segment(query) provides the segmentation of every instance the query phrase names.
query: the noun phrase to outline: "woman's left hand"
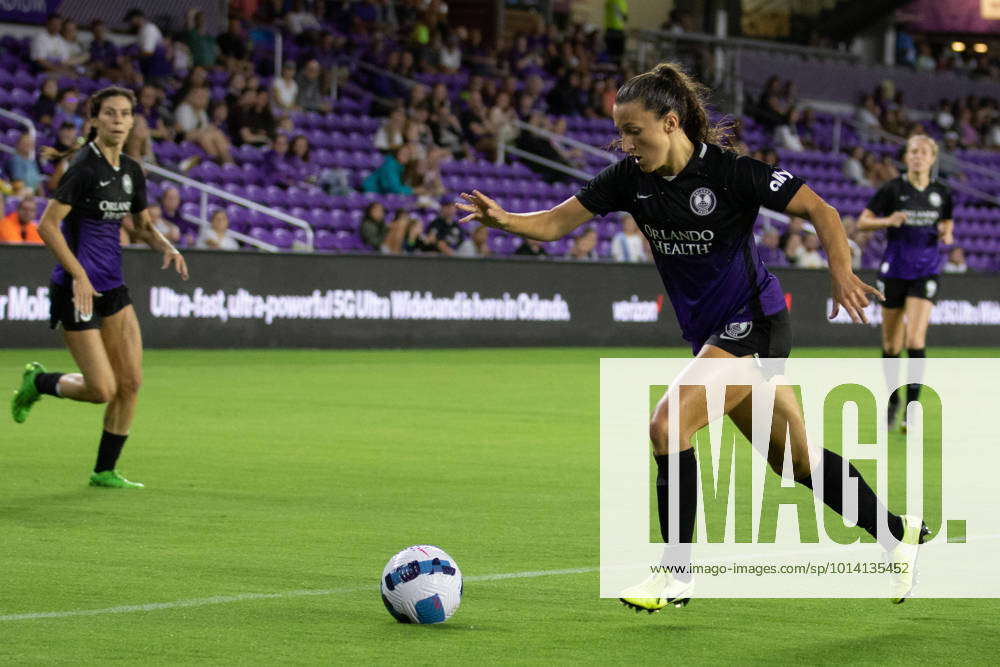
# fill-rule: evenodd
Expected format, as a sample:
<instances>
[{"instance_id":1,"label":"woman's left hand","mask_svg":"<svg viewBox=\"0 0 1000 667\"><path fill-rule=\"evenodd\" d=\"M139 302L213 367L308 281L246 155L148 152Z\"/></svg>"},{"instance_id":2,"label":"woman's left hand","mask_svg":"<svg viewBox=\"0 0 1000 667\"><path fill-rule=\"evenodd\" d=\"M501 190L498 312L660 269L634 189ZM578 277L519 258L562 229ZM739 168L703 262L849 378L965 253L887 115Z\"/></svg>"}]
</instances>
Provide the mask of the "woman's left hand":
<instances>
[{"instance_id":1,"label":"woman's left hand","mask_svg":"<svg viewBox=\"0 0 1000 667\"><path fill-rule=\"evenodd\" d=\"M189 276L186 262L181 253L172 249L166 251L164 254L164 260L161 269L166 269L170 266L173 265L183 280L187 280Z\"/></svg>"},{"instance_id":2,"label":"woman's left hand","mask_svg":"<svg viewBox=\"0 0 1000 667\"><path fill-rule=\"evenodd\" d=\"M844 273L832 273L832 285L833 307L829 319L835 319L842 305L855 323L868 323L868 318L864 311L869 302L869 295L874 295L881 301L886 300L882 292L858 278L851 270Z\"/></svg>"}]
</instances>

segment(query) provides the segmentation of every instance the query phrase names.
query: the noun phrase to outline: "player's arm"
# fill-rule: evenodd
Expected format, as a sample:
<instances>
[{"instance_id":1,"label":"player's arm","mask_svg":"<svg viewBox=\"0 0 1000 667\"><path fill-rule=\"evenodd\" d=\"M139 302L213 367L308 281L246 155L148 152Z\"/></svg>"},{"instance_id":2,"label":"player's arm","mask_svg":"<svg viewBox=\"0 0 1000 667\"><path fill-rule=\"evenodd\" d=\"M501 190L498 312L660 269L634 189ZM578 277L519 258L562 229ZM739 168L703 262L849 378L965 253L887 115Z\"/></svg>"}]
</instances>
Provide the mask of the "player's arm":
<instances>
[{"instance_id":1,"label":"player's arm","mask_svg":"<svg viewBox=\"0 0 1000 667\"><path fill-rule=\"evenodd\" d=\"M834 303L830 318L836 317L840 307L844 307L854 322L868 322L864 309L868 304L868 294L872 294L884 301L884 297L880 291L860 280L853 272L851 264L851 253L839 214L836 209L829 205L810 188L803 183L784 210L789 214L810 219L828 256L828 262L832 280L832 289Z\"/></svg>"},{"instance_id":2,"label":"player's arm","mask_svg":"<svg viewBox=\"0 0 1000 667\"><path fill-rule=\"evenodd\" d=\"M38 226L38 232L46 246L53 254L66 271L73 279L74 305L83 317L87 317L91 315L93 307L93 298L101 295L95 291L84 269L71 250L60 228L61 221L71 212L72 207L55 199L50 199L43 213Z\"/></svg>"},{"instance_id":3,"label":"player's arm","mask_svg":"<svg viewBox=\"0 0 1000 667\"><path fill-rule=\"evenodd\" d=\"M551 209L528 213L511 213L506 211L493 200L475 189L471 194L462 192L462 197L468 203L459 203L458 208L469 214L459 221L463 223L475 220L487 226L539 241L553 241L563 237L593 217L593 213L586 209L575 196L570 198Z\"/></svg>"},{"instance_id":4,"label":"player's arm","mask_svg":"<svg viewBox=\"0 0 1000 667\"><path fill-rule=\"evenodd\" d=\"M133 215L134 225L133 237L137 240L145 243L153 249L163 253L163 264L161 268L165 269L172 264L184 280L188 280L188 270L183 256L155 226L147 208Z\"/></svg>"},{"instance_id":5,"label":"player's arm","mask_svg":"<svg viewBox=\"0 0 1000 667\"><path fill-rule=\"evenodd\" d=\"M942 220L938 222L939 240L946 245L952 245L954 242L953 234L954 226L954 220L950 218L948 219Z\"/></svg>"},{"instance_id":6,"label":"player's arm","mask_svg":"<svg viewBox=\"0 0 1000 667\"><path fill-rule=\"evenodd\" d=\"M858 229L862 231L869 231L901 226L907 219L905 212L897 210L887 216L879 217L869 209L865 208L860 215L858 219Z\"/></svg>"}]
</instances>

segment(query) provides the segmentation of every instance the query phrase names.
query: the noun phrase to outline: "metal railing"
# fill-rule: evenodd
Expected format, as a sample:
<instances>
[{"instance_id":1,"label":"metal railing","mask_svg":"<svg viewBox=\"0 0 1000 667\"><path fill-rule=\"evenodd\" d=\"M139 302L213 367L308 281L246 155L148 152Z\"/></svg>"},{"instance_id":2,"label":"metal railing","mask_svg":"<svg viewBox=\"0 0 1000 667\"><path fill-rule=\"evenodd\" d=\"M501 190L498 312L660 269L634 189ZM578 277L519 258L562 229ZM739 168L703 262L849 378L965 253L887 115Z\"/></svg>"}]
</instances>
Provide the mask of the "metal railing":
<instances>
[{"instance_id":1,"label":"metal railing","mask_svg":"<svg viewBox=\"0 0 1000 667\"><path fill-rule=\"evenodd\" d=\"M14 121L20 124L25 125L29 134L33 138L37 138L37 133L36 128L33 122L30 118L6 109L0 108L0 116Z\"/></svg>"},{"instance_id":2,"label":"metal railing","mask_svg":"<svg viewBox=\"0 0 1000 667\"><path fill-rule=\"evenodd\" d=\"M303 220L271 207L262 205L214 186L206 184L148 162L143 161L143 166L148 172L200 190L200 216L186 216L186 219L203 227L209 224L209 208L208 197L211 195L232 203L257 211L293 226L304 230L306 239L302 247L292 249L313 251L314 247L314 232L310 224ZM280 248L246 235L230 230L234 238L269 252L277 252Z\"/></svg>"},{"instance_id":3,"label":"metal railing","mask_svg":"<svg viewBox=\"0 0 1000 667\"><path fill-rule=\"evenodd\" d=\"M843 143L842 134L844 125L850 126L863 138L875 137L882 141L900 146L905 146L907 139L889 132L879 127L864 124L855 119L839 117L835 119L831 152L838 153ZM935 178L942 166L946 172L976 173L986 176L997 181L997 191L1000 191L1000 172L971 162L961 160L950 154L940 153L931 175ZM996 194L987 192L968 184L956 178L951 178L948 185L953 189L968 194L986 202L1000 206L1000 197Z\"/></svg>"}]
</instances>

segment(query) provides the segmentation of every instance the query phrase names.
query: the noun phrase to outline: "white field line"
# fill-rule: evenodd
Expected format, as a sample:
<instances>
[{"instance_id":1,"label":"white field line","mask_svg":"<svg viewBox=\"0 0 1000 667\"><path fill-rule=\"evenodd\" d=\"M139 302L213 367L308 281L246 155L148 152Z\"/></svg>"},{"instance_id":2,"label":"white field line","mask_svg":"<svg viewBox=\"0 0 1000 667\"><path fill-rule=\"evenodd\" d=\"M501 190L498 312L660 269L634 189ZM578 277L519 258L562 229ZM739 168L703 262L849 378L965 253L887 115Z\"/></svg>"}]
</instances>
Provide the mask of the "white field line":
<instances>
[{"instance_id":1,"label":"white field line","mask_svg":"<svg viewBox=\"0 0 1000 667\"><path fill-rule=\"evenodd\" d=\"M321 596L373 591L376 585L374 581L371 586L329 589L314 589L269 593L249 593L226 596L216 596L166 602L126 605L105 608L12 614L0 615L0 622L91 616L188 608L255 600L285 599L312 596ZM599 572L600 567L585 567L465 576L465 582L486 582ZM717 559L699 559L700 563L729 562L778 557L786 555L801 555L805 553L826 553L832 551L845 551L845 546L839 546L765 554L755 553L739 554ZM846 550L870 549L876 545L855 543L847 546ZM975 536L975 541L997 539L1000 535Z\"/></svg>"}]
</instances>

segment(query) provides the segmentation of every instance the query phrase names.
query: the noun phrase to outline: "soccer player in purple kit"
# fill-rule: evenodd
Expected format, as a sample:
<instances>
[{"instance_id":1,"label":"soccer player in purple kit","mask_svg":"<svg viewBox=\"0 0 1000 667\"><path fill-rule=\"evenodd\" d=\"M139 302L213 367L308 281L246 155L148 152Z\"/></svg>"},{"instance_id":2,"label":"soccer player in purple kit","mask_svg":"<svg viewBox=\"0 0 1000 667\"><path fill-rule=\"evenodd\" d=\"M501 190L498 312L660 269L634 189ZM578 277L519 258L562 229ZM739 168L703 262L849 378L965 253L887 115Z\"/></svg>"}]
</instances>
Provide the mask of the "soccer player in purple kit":
<instances>
[{"instance_id":1,"label":"soccer player in purple kit","mask_svg":"<svg viewBox=\"0 0 1000 667\"><path fill-rule=\"evenodd\" d=\"M938 149L936 142L926 135L914 135L908 139L904 159L907 169L904 174L883 184L871 199L858 220L860 230L887 229L887 243L878 274L879 287L885 294L882 310L882 349L887 383L891 391L888 407L888 425L892 428L899 412L899 392L896 388L896 362L905 343L909 360L907 372L906 405L918 399L926 353L926 338L933 302L939 290L939 275L942 258L938 243L949 245L953 242L952 200L949 188L942 182L931 178L931 170L937 159ZM901 428L906 431L905 413Z\"/></svg>"},{"instance_id":2,"label":"soccer player in purple kit","mask_svg":"<svg viewBox=\"0 0 1000 667\"><path fill-rule=\"evenodd\" d=\"M571 198L549 210L521 214L511 213L477 190L462 195L463 222L474 221L542 242L561 238L594 216L616 211L630 212L650 243L658 269L686 338L698 358L786 358L791 348L790 324L782 288L759 258L752 230L760 206L811 219L828 254L834 303L831 319L844 307L854 322L867 322L864 311L869 295L882 296L852 273L849 247L837 212L791 173L725 150L715 143L723 138L723 130L710 125L704 103L706 89L669 62L628 80L617 92L613 114L626 158L606 168ZM686 376L681 374L657 405L649 426L658 473L656 488L660 531L665 543L664 564L689 564L697 504L697 463L690 438L707 423L705 393L678 391ZM815 470L810 462L802 413L791 387L777 390L767 461L781 475L787 432L791 434L792 465L796 481L813 490L813 473L823 475L823 503L844 515L843 457L824 449ZM857 483L857 525L876 537L897 567L890 592L894 602L903 602L912 592L917 550L928 530L919 517L887 514L889 535L877 530L879 512L887 512L853 464L847 468ZM694 589L691 575L658 573L621 594L621 602L638 611L686 605ZM723 408L740 430L752 441L751 387L730 385ZM670 479L677 479L676 540L670 540ZM677 390L678 414L668 414L669 396ZM679 442L669 437L671 426L678 430Z\"/></svg>"},{"instance_id":3,"label":"soccer player in purple kit","mask_svg":"<svg viewBox=\"0 0 1000 667\"><path fill-rule=\"evenodd\" d=\"M147 209L145 176L138 163L121 152L133 124L134 94L125 88L109 87L94 93L89 104L92 129L87 141L72 159L40 221L39 233L59 262L52 273L50 292L50 326L63 326L63 338L81 373L50 373L38 362L27 363L21 386L12 399L12 415L16 423L24 423L33 404L44 394L85 402L107 404L96 464L89 480L92 486L119 488L140 488L144 485L126 479L114 469L131 427L141 376L142 343L138 321L123 279L119 230L122 217L131 213L135 222L135 236L163 254L163 269L172 266L185 280L189 276L184 258L154 227Z\"/></svg>"}]
</instances>

